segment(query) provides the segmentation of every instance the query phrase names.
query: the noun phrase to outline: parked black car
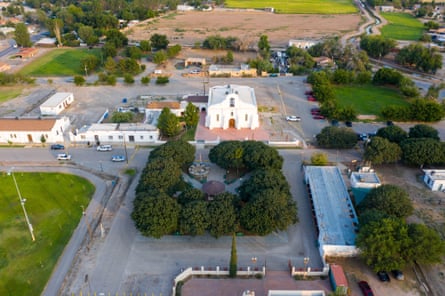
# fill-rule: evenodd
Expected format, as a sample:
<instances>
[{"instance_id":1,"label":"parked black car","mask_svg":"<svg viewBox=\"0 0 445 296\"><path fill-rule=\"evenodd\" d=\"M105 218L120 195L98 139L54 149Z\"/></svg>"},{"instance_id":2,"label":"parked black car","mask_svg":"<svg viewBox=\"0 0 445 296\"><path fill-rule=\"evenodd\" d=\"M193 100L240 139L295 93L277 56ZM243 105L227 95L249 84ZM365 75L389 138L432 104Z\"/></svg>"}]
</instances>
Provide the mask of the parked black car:
<instances>
[{"instance_id":1,"label":"parked black car","mask_svg":"<svg viewBox=\"0 0 445 296\"><path fill-rule=\"evenodd\" d=\"M390 278L387 272L385 271L380 271L376 273L378 274L377 275L380 281L385 282L390 282Z\"/></svg>"},{"instance_id":2,"label":"parked black car","mask_svg":"<svg viewBox=\"0 0 445 296\"><path fill-rule=\"evenodd\" d=\"M404 275L402 271L400 270L392 270L391 272L394 278L398 280L404 280Z\"/></svg>"},{"instance_id":3,"label":"parked black car","mask_svg":"<svg viewBox=\"0 0 445 296\"><path fill-rule=\"evenodd\" d=\"M50 146L51 150L63 150L65 149L64 145L60 144L54 144Z\"/></svg>"},{"instance_id":4,"label":"parked black car","mask_svg":"<svg viewBox=\"0 0 445 296\"><path fill-rule=\"evenodd\" d=\"M350 121L346 121L345 124L347 127L352 127L352 122Z\"/></svg>"}]
</instances>

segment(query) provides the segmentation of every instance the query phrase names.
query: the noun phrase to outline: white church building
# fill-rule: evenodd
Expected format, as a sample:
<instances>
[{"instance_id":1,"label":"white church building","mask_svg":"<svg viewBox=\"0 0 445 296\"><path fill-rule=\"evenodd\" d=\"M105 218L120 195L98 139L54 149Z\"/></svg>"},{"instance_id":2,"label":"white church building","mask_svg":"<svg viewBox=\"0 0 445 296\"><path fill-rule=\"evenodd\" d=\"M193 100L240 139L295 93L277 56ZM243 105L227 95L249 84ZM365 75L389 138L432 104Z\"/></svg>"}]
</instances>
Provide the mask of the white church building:
<instances>
[{"instance_id":1,"label":"white church building","mask_svg":"<svg viewBox=\"0 0 445 296\"><path fill-rule=\"evenodd\" d=\"M222 86L216 86L209 89L208 100L207 114L205 122L205 126L210 129L219 128L225 129L232 128L240 129L244 128L255 129L259 127L259 120L256 97L253 88L247 86L235 85L226 85Z\"/></svg>"}]
</instances>

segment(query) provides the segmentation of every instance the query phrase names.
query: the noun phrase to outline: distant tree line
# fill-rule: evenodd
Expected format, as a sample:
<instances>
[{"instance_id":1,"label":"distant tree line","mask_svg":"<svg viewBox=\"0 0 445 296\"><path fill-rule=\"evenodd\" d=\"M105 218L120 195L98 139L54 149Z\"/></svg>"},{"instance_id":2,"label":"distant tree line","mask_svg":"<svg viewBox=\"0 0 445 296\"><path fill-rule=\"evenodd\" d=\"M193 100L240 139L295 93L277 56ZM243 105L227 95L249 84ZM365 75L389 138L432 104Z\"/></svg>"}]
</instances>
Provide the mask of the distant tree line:
<instances>
[{"instance_id":1,"label":"distant tree line","mask_svg":"<svg viewBox=\"0 0 445 296\"><path fill-rule=\"evenodd\" d=\"M195 148L186 142L180 141L170 141L152 151L137 187L132 216L137 228L142 234L158 238L168 234L177 233L189 235L201 235L208 231L213 236L217 238L221 236L239 231L246 231L253 234L265 235L277 230L284 230L290 225L297 222L297 207L291 196L287 182L281 171L282 159L275 149L269 147L261 142L248 141L242 142L233 141L223 142L211 149L209 155L210 160L222 165L224 169L239 169L244 168L251 171L251 175L241 186L239 196L226 192L216 195L211 201L207 201L202 191L193 187L182 179L182 171L187 169L195 157Z\"/></svg>"}]
</instances>

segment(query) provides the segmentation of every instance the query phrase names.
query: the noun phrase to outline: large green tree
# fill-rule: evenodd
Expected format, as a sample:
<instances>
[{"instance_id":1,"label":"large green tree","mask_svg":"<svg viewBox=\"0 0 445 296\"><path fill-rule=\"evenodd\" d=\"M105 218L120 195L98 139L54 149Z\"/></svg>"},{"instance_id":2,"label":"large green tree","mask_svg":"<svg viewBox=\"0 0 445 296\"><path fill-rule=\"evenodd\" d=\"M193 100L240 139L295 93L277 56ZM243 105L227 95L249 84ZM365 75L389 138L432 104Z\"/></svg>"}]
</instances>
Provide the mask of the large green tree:
<instances>
[{"instance_id":1,"label":"large green tree","mask_svg":"<svg viewBox=\"0 0 445 296\"><path fill-rule=\"evenodd\" d=\"M288 226L297 223L297 208L295 203L289 194L283 191L279 191L272 189L268 189L262 191L255 195L254 199L249 201L241 210L240 217L240 223L242 227L250 232L258 233L260 235L267 235L274 231L280 231L285 230Z\"/></svg>"},{"instance_id":2,"label":"large green tree","mask_svg":"<svg viewBox=\"0 0 445 296\"><path fill-rule=\"evenodd\" d=\"M184 113L184 119L185 123L188 128L196 127L199 121L199 111L197 107L190 102L189 102L186 107Z\"/></svg>"},{"instance_id":3,"label":"large green tree","mask_svg":"<svg viewBox=\"0 0 445 296\"><path fill-rule=\"evenodd\" d=\"M371 209L375 209L385 214L389 217L400 218L405 218L409 216L413 213L413 206L408 194L404 189L397 186L389 184L385 184L371 190L367 195L363 201L358 205L358 209L360 213L364 212Z\"/></svg>"},{"instance_id":4,"label":"large green tree","mask_svg":"<svg viewBox=\"0 0 445 296\"><path fill-rule=\"evenodd\" d=\"M176 201L164 193L153 191L149 193L142 193L138 194L134 202L134 209L131 215L135 223L137 229L144 235L158 238L171 233L176 230L178 223L180 208Z\"/></svg>"},{"instance_id":5,"label":"large green tree","mask_svg":"<svg viewBox=\"0 0 445 296\"><path fill-rule=\"evenodd\" d=\"M149 161L144 169L138 185L136 189L137 192L142 192L151 189L158 189L156 190L167 192L170 187L176 184L179 180L182 172L178 164L172 159L155 158L151 161Z\"/></svg>"},{"instance_id":6,"label":"large green tree","mask_svg":"<svg viewBox=\"0 0 445 296\"><path fill-rule=\"evenodd\" d=\"M211 149L209 153L209 158L212 162L225 169L231 169L229 168L239 169L244 167L243 157L244 153L243 143L239 141L224 141L219 144Z\"/></svg>"},{"instance_id":7,"label":"large green tree","mask_svg":"<svg viewBox=\"0 0 445 296\"><path fill-rule=\"evenodd\" d=\"M376 134L379 137L384 138L394 143L399 143L406 139L407 139L408 135L407 132L400 127L396 125L393 125L385 127L379 129Z\"/></svg>"},{"instance_id":8,"label":"large green tree","mask_svg":"<svg viewBox=\"0 0 445 296\"><path fill-rule=\"evenodd\" d=\"M408 224L408 234L411 239L411 243L408 250L409 258L414 261L421 264L431 264L438 263L442 262L443 257L445 254L445 242L435 230L423 224Z\"/></svg>"},{"instance_id":9,"label":"large green tree","mask_svg":"<svg viewBox=\"0 0 445 296\"><path fill-rule=\"evenodd\" d=\"M194 201L188 203L183 206L180 213L179 224L179 229L182 234L186 234L194 236L204 234L209 225L209 218L207 210L207 201Z\"/></svg>"},{"instance_id":10,"label":"large green tree","mask_svg":"<svg viewBox=\"0 0 445 296\"><path fill-rule=\"evenodd\" d=\"M32 44L28 30L27 26L23 23L18 23L15 25L15 29L14 38L18 46L25 47L30 47Z\"/></svg>"},{"instance_id":11,"label":"large green tree","mask_svg":"<svg viewBox=\"0 0 445 296\"><path fill-rule=\"evenodd\" d=\"M196 149L194 145L192 145L186 141L180 140L173 140L169 141L162 145L157 147L150 153L149 160L153 160L157 158L164 159L171 159L181 167L185 165L189 165L194 161L195 157Z\"/></svg>"},{"instance_id":12,"label":"large green tree","mask_svg":"<svg viewBox=\"0 0 445 296\"><path fill-rule=\"evenodd\" d=\"M370 142L366 146L364 156L365 160L370 161L375 165L391 163L394 163L400 160L402 152L398 144L392 143L388 140L384 138L378 137L377 136L372 138Z\"/></svg>"},{"instance_id":13,"label":"large green tree","mask_svg":"<svg viewBox=\"0 0 445 296\"><path fill-rule=\"evenodd\" d=\"M187 189L182 192L181 193L178 197L178 203L182 205L186 205L188 203L196 201L204 201L205 197L203 192L199 189L195 188L192 187L192 188Z\"/></svg>"},{"instance_id":14,"label":"large green tree","mask_svg":"<svg viewBox=\"0 0 445 296\"><path fill-rule=\"evenodd\" d=\"M383 57L391 51L396 45L396 41L392 39L384 37L381 35L362 35L360 42L360 47L367 52L369 56L375 58L379 58Z\"/></svg>"},{"instance_id":15,"label":"large green tree","mask_svg":"<svg viewBox=\"0 0 445 296\"><path fill-rule=\"evenodd\" d=\"M352 130L347 128L331 126L323 128L321 132L316 136L317 142L320 147L327 148L337 148L342 149L347 148L351 148L356 145L358 141L356 133Z\"/></svg>"},{"instance_id":16,"label":"large green tree","mask_svg":"<svg viewBox=\"0 0 445 296\"><path fill-rule=\"evenodd\" d=\"M163 49L167 49L169 42L166 35L159 34L155 33L150 38L150 42L152 47L158 50Z\"/></svg>"},{"instance_id":17,"label":"large green tree","mask_svg":"<svg viewBox=\"0 0 445 296\"><path fill-rule=\"evenodd\" d=\"M265 170L260 169L253 171L251 177L242 183L238 190L242 200L248 202L255 198L255 196L261 193L262 191L271 189L276 192L282 192L290 196L289 185L285 177L280 170L274 169L267 169Z\"/></svg>"},{"instance_id":18,"label":"large green tree","mask_svg":"<svg viewBox=\"0 0 445 296\"><path fill-rule=\"evenodd\" d=\"M261 168L266 170L271 169L281 169L283 164L283 159L276 149L265 144L265 143L258 141L244 141L242 143L244 150L243 156L246 167L252 170Z\"/></svg>"},{"instance_id":19,"label":"large green tree","mask_svg":"<svg viewBox=\"0 0 445 296\"><path fill-rule=\"evenodd\" d=\"M236 210L234 206L234 201L236 196L230 193L226 192L215 196L213 200L209 203L208 207L209 229L210 234L216 238L219 238L220 236L229 234L234 232L237 228L237 215Z\"/></svg>"},{"instance_id":20,"label":"large green tree","mask_svg":"<svg viewBox=\"0 0 445 296\"><path fill-rule=\"evenodd\" d=\"M380 220L371 222L361 227L356 239L356 245L361 251L361 257L363 257L366 263L374 269L374 271L403 269L407 263L408 260L406 247L410 245L410 240L408 234L408 228L405 222L400 219L392 218L385 218Z\"/></svg>"},{"instance_id":21,"label":"large green tree","mask_svg":"<svg viewBox=\"0 0 445 296\"><path fill-rule=\"evenodd\" d=\"M161 113L158 119L158 123L157 126L163 135L167 137L172 137L177 135L180 131L179 120L177 116L171 112L169 108L165 107L161 112Z\"/></svg>"},{"instance_id":22,"label":"large green tree","mask_svg":"<svg viewBox=\"0 0 445 296\"><path fill-rule=\"evenodd\" d=\"M270 56L270 46L267 35L261 35L259 40L258 45L259 52L262 58L267 60Z\"/></svg>"},{"instance_id":23,"label":"large green tree","mask_svg":"<svg viewBox=\"0 0 445 296\"><path fill-rule=\"evenodd\" d=\"M420 166L432 164L440 164L445 162L445 149L444 144L436 140L429 138L412 138L404 141L400 144L402 149L403 154L402 158L405 163L409 165L413 165Z\"/></svg>"},{"instance_id":24,"label":"large green tree","mask_svg":"<svg viewBox=\"0 0 445 296\"><path fill-rule=\"evenodd\" d=\"M437 130L433 127L425 124L417 124L409 129L409 137L412 138L430 138L436 140L440 140L439 134Z\"/></svg>"}]
</instances>

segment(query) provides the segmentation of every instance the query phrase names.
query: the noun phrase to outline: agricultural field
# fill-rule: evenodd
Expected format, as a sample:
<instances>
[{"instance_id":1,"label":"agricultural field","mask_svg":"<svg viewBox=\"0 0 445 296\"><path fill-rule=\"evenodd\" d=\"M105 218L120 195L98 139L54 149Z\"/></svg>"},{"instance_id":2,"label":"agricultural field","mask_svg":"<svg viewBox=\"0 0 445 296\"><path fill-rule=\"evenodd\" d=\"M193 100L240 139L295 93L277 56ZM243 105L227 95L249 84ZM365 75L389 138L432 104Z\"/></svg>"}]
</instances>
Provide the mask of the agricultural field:
<instances>
[{"instance_id":1,"label":"agricultural field","mask_svg":"<svg viewBox=\"0 0 445 296\"><path fill-rule=\"evenodd\" d=\"M19 71L20 74L34 76L66 76L83 75L85 74L85 70L81 68L81 60L89 55L95 55L100 60L100 49L80 49L64 48L62 49L58 49L52 50L37 59L35 59Z\"/></svg>"},{"instance_id":2,"label":"agricultural field","mask_svg":"<svg viewBox=\"0 0 445 296\"><path fill-rule=\"evenodd\" d=\"M382 16L388 21L388 25L386 25L380 29L382 36L389 38L397 40L412 40L416 41L422 36L424 29L423 24L413 16L409 14L405 13L381 13Z\"/></svg>"},{"instance_id":3,"label":"agricultural field","mask_svg":"<svg viewBox=\"0 0 445 296\"><path fill-rule=\"evenodd\" d=\"M385 87L379 87L369 84L370 85L356 86L343 86L335 87L334 90L335 96L340 106L352 106L359 114L368 115L375 115L379 116L381 115L380 111L383 107L391 105L408 105L408 103L397 90Z\"/></svg>"},{"instance_id":4,"label":"agricultural field","mask_svg":"<svg viewBox=\"0 0 445 296\"><path fill-rule=\"evenodd\" d=\"M27 173L15 172L14 175L22 197L25 201L25 206L35 234L35 241L32 241L31 235L25 219L20 200L12 176L5 173L0 175L0 231L0 295L40 295L50 276L57 261L82 217L82 206L87 207L94 192L94 187L89 181L74 175L51 173Z\"/></svg>"},{"instance_id":5,"label":"agricultural field","mask_svg":"<svg viewBox=\"0 0 445 296\"><path fill-rule=\"evenodd\" d=\"M358 10L351 0L305 0L307 1L289 0L285 1L279 0L246 0L242 1L236 0L225 0L225 7L229 8L258 9L262 9L272 7L274 8L276 13L285 14L344 14L357 13Z\"/></svg>"}]
</instances>

